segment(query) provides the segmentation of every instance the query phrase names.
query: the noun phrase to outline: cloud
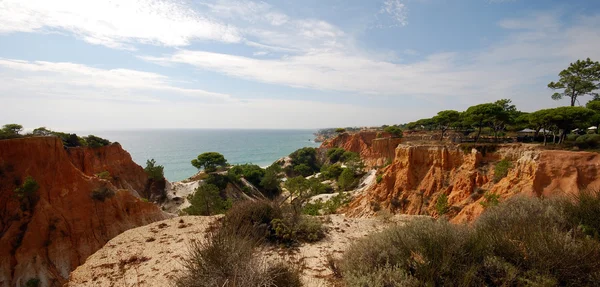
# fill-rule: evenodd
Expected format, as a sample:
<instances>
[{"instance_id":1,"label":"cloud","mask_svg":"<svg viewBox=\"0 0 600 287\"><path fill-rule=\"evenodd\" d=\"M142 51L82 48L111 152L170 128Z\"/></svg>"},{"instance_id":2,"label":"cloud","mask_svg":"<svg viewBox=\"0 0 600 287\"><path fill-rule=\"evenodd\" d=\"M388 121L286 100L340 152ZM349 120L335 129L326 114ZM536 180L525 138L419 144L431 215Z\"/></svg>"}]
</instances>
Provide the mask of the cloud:
<instances>
[{"instance_id":1,"label":"cloud","mask_svg":"<svg viewBox=\"0 0 600 287\"><path fill-rule=\"evenodd\" d=\"M387 14L392 18L395 23L393 26L404 26L408 25L407 14L407 9L406 5L399 0L385 0L380 10L379 14Z\"/></svg>"},{"instance_id":2,"label":"cloud","mask_svg":"<svg viewBox=\"0 0 600 287\"><path fill-rule=\"evenodd\" d=\"M500 26L510 32L507 38L478 52L455 52L431 54L414 63L389 62L354 49L338 47L327 50L315 50L277 58L259 59L227 54L202 51L180 50L172 54L159 57L143 57L146 61L175 64L185 64L235 77L266 83L321 90L349 92L364 94L392 96L455 97L472 102L480 102L502 98L512 98L528 107L539 105L539 100L548 98L545 79L553 77L571 62L582 57L600 58L600 36L597 32L600 16L581 18L567 28L562 27L556 13L541 13L532 18L513 19L500 22ZM520 27L537 27L533 31L528 28L524 30Z\"/></svg>"},{"instance_id":3,"label":"cloud","mask_svg":"<svg viewBox=\"0 0 600 287\"><path fill-rule=\"evenodd\" d=\"M58 99L71 98L100 101L121 101L145 103L150 102L163 102L175 98L211 102L227 102L232 99L229 95L205 91L198 89L187 89L174 86L168 77L158 74L126 69L101 69L79 64L63 62L25 61L0 58L0 96L8 98L35 98Z\"/></svg>"},{"instance_id":4,"label":"cloud","mask_svg":"<svg viewBox=\"0 0 600 287\"><path fill-rule=\"evenodd\" d=\"M161 0L101 1L60 0L53 1L40 0L2 0L0 4L0 33L27 32L45 32L57 29L71 32L89 43L103 45L111 48L134 49L134 45L140 43L176 47L189 45L192 40L209 40L230 43L236 43L242 41L242 36L237 28L200 15L195 11L184 5L177 2Z\"/></svg>"}]
</instances>

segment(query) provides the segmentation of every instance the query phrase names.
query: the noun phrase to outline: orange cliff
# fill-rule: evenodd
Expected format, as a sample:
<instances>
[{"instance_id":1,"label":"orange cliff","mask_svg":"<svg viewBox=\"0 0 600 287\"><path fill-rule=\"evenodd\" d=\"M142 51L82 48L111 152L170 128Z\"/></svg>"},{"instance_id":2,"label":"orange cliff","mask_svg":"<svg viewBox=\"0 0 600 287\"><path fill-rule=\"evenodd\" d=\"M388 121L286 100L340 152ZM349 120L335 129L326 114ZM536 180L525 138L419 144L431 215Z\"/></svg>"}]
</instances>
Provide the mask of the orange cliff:
<instances>
[{"instance_id":1,"label":"orange cliff","mask_svg":"<svg viewBox=\"0 0 600 287\"><path fill-rule=\"evenodd\" d=\"M322 143L320 148L324 149L335 148L342 148L346 150L358 153L365 163L366 167L370 168L378 166L384 166L389 161L394 160L396 146L401 143L402 139L393 137L388 133L384 132L370 131L362 131L360 132L351 134L347 133L343 133L334 138L328 140Z\"/></svg>"},{"instance_id":2,"label":"orange cliff","mask_svg":"<svg viewBox=\"0 0 600 287\"><path fill-rule=\"evenodd\" d=\"M169 217L155 205L142 201L138 196L144 189L147 178L142 168L134 163L128 153L117 144L98 148L77 148L65 149L61 140L55 137L36 137L0 141L0 286L24 286L29 279L38 279L41 286L60 286L66 281L70 272L83 263L87 257L103 246L107 241L126 230ZM34 195L24 203L24 198L19 198L15 191L29 175L40 185ZM104 171L111 173L108 179L101 179L94 175ZM99 192L105 196L94 196Z\"/></svg>"},{"instance_id":3,"label":"orange cliff","mask_svg":"<svg viewBox=\"0 0 600 287\"><path fill-rule=\"evenodd\" d=\"M585 188L600 188L600 154L596 153L552 150L541 150L533 145L505 145L483 154L475 149L467 149L450 145L401 145L397 146L394 162L389 166L379 171L382 180L355 197L345 212L351 216L372 216L380 209L387 209L395 213L430 215L437 216L436 203L439 196L443 194L447 195L449 210L447 215L454 222L470 222L483 212L482 202L486 201L484 194L498 194L500 201L519 194L534 196L553 196L576 193ZM496 183L493 179L495 163L503 159L509 160L512 166L507 175Z\"/></svg>"}]
</instances>

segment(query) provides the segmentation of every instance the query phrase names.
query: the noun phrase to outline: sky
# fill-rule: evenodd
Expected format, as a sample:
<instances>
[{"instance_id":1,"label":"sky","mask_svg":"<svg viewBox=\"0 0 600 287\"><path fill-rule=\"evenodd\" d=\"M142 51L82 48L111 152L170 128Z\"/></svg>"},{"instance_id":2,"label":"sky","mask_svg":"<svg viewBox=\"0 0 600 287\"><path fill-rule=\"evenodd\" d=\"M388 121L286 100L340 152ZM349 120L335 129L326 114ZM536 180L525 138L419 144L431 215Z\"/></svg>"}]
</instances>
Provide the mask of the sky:
<instances>
[{"instance_id":1,"label":"sky","mask_svg":"<svg viewBox=\"0 0 600 287\"><path fill-rule=\"evenodd\" d=\"M28 128L44 126L56 130L106 130L172 128L255 128L286 129L391 125L433 116L440 110L452 109L461 111L472 105L508 98L522 111L567 105L569 100L553 101L547 84L558 79L559 72L578 59L600 60L600 1L590 0L287 0L269 1L211 0L120 0L116 1L66 0L0 0L0 124L18 123Z\"/></svg>"}]
</instances>

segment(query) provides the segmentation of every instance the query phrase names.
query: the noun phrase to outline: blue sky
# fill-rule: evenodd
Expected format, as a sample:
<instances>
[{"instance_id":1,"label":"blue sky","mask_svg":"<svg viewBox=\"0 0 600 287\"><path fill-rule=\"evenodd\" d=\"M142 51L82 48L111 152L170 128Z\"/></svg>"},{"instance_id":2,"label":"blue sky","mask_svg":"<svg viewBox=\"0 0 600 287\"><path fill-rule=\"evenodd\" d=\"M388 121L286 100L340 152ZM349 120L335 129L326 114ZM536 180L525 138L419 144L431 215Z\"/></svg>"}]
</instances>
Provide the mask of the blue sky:
<instances>
[{"instance_id":1,"label":"blue sky","mask_svg":"<svg viewBox=\"0 0 600 287\"><path fill-rule=\"evenodd\" d=\"M0 123L20 123L29 128L44 126L59 130L103 130L149 128L313 128L347 126L368 126L402 123L430 116L443 109L463 110L471 105L509 97L524 112L567 104L549 99L552 92L546 87L568 63L585 58L600 59L600 1L503 0L308 0L304 1L174 0L85 1L79 0L0 0Z\"/></svg>"}]
</instances>

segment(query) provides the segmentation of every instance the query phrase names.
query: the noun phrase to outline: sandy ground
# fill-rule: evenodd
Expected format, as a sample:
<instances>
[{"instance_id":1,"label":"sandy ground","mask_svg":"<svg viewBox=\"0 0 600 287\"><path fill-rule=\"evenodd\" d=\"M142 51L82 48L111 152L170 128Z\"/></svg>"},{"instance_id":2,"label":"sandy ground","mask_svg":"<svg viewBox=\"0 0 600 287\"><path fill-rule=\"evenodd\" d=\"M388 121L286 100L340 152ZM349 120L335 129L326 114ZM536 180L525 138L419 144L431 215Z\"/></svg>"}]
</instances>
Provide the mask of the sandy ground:
<instances>
[{"instance_id":1,"label":"sandy ground","mask_svg":"<svg viewBox=\"0 0 600 287\"><path fill-rule=\"evenodd\" d=\"M187 254L190 240L202 240L210 225L218 217L182 216L158 222L145 226L129 230L112 239L101 249L88 258L85 263L72 272L69 286L172 286L182 267L182 260ZM328 279L332 272L326 267L326 258L330 254L338 258L351 242L395 224L400 224L413 217L407 216L395 216L386 220L379 218L347 218L343 215L330 215L321 217L328 231L326 239L312 244L304 244L292 249L273 246L265 247L261 250L268 260L282 260L293 263L302 269L305 286L330 286Z\"/></svg>"}]
</instances>

